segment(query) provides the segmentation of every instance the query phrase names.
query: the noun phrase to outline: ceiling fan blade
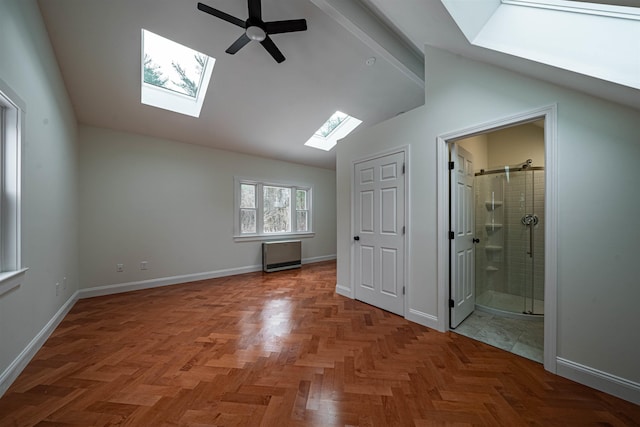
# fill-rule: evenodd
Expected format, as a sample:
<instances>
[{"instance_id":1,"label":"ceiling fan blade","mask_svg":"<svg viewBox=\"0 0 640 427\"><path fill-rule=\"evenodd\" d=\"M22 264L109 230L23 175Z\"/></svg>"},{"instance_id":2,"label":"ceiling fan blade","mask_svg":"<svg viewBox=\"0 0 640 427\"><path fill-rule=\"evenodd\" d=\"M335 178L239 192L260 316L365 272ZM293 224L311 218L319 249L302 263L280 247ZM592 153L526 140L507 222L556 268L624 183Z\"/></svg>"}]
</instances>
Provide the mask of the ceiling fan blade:
<instances>
[{"instance_id":1,"label":"ceiling fan blade","mask_svg":"<svg viewBox=\"0 0 640 427\"><path fill-rule=\"evenodd\" d=\"M233 54L237 53L240 49L248 43L250 42L250 38L245 33L239 37L225 52L229 54Z\"/></svg>"},{"instance_id":2,"label":"ceiling fan blade","mask_svg":"<svg viewBox=\"0 0 640 427\"><path fill-rule=\"evenodd\" d=\"M304 31L308 30L307 29L306 19L297 19L295 20L291 20L277 21L267 22L264 24L264 28L267 34L276 34L292 32Z\"/></svg>"},{"instance_id":3,"label":"ceiling fan blade","mask_svg":"<svg viewBox=\"0 0 640 427\"><path fill-rule=\"evenodd\" d=\"M249 19L262 22L261 4L261 0L248 0L248 7Z\"/></svg>"},{"instance_id":4,"label":"ceiling fan blade","mask_svg":"<svg viewBox=\"0 0 640 427\"><path fill-rule=\"evenodd\" d=\"M198 3L197 7L199 10L219 18L242 28L246 28L245 21L240 20L240 19L218 10L211 7L202 3Z\"/></svg>"},{"instance_id":5,"label":"ceiling fan blade","mask_svg":"<svg viewBox=\"0 0 640 427\"><path fill-rule=\"evenodd\" d=\"M271 38L267 35L266 37L261 43L268 52L269 52L276 62L280 63L284 61L285 59L284 55L281 52L274 43Z\"/></svg>"}]
</instances>

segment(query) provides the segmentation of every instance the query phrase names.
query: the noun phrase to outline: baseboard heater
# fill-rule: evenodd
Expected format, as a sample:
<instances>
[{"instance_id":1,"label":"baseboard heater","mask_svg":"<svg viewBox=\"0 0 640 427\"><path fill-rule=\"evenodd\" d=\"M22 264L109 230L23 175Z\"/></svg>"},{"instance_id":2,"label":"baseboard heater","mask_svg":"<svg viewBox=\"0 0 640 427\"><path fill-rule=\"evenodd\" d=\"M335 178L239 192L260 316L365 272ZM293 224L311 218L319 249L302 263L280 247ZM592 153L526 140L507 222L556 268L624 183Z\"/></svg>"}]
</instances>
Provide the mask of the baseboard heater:
<instances>
[{"instance_id":1,"label":"baseboard heater","mask_svg":"<svg viewBox=\"0 0 640 427\"><path fill-rule=\"evenodd\" d=\"M263 242L262 246L263 254L263 270L266 272L271 272L302 267L301 266L301 240L291 240L289 241L283 241Z\"/></svg>"}]
</instances>

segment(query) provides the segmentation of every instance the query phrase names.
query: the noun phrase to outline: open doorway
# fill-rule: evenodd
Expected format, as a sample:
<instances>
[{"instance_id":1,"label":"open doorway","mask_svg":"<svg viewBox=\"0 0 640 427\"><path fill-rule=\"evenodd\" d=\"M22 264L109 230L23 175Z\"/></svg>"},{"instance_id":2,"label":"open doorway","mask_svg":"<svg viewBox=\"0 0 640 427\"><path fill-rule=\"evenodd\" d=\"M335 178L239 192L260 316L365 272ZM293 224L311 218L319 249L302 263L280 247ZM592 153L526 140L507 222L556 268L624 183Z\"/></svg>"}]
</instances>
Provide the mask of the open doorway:
<instances>
[{"instance_id":1,"label":"open doorway","mask_svg":"<svg viewBox=\"0 0 640 427\"><path fill-rule=\"evenodd\" d=\"M545 242L545 149L544 118L489 131L449 143L450 160L456 167L451 170L451 229L455 231L451 254L451 310L450 326L455 332L542 363L544 351L544 318ZM460 169L455 163L466 165Z\"/></svg>"},{"instance_id":2,"label":"open doorway","mask_svg":"<svg viewBox=\"0 0 640 427\"><path fill-rule=\"evenodd\" d=\"M558 245L558 225L557 198L558 176L557 145L557 105L552 104L535 109L497 118L493 120L441 134L437 138L437 160L438 174L437 197L438 210L437 217L439 226L438 233L438 318L439 328L444 331L451 330L450 318L451 288L451 237L450 220L451 216L450 191L450 144L474 136L544 119L544 173L545 177L544 214L545 218L544 237L544 352L543 360L545 370L557 374L557 299L558 265L557 261Z\"/></svg>"}]
</instances>

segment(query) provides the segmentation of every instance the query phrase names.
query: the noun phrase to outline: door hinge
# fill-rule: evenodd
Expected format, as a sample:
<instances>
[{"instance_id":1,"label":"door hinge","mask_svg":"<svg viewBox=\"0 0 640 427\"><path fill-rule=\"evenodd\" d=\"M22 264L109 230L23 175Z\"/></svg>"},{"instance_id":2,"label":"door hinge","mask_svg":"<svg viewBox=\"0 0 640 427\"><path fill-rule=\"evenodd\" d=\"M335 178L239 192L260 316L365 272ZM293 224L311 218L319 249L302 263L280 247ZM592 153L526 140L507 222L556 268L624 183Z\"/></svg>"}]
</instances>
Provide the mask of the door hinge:
<instances>
[{"instance_id":1,"label":"door hinge","mask_svg":"<svg viewBox=\"0 0 640 427\"><path fill-rule=\"evenodd\" d=\"M455 303L453 299L449 299L449 306L450 308L454 308L455 307Z\"/></svg>"},{"instance_id":2,"label":"door hinge","mask_svg":"<svg viewBox=\"0 0 640 427\"><path fill-rule=\"evenodd\" d=\"M405 287L403 286L402 294L405 295Z\"/></svg>"},{"instance_id":3,"label":"door hinge","mask_svg":"<svg viewBox=\"0 0 640 427\"><path fill-rule=\"evenodd\" d=\"M450 231L449 234L449 238L450 240L454 240L455 238L455 233L454 231Z\"/></svg>"},{"instance_id":4,"label":"door hinge","mask_svg":"<svg viewBox=\"0 0 640 427\"><path fill-rule=\"evenodd\" d=\"M402 173L405 174L406 172L406 167L405 163L403 163L402 168Z\"/></svg>"},{"instance_id":5,"label":"door hinge","mask_svg":"<svg viewBox=\"0 0 640 427\"><path fill-rule=\"evenodd\" d=\"M404 235L406 232L406 228L404 225L402 229L402 234Z\"/></svg>"},{"instance_id":6,"label":"door hinge","mask_svg":"<svg viewBox=\"0 0 640 427\"><path fill-rule=\"evenodd\" d=\"M449 164L449 170L454 170L455 166L455 163L452 161L450 161Z\"/></svg>"}]
</instances>

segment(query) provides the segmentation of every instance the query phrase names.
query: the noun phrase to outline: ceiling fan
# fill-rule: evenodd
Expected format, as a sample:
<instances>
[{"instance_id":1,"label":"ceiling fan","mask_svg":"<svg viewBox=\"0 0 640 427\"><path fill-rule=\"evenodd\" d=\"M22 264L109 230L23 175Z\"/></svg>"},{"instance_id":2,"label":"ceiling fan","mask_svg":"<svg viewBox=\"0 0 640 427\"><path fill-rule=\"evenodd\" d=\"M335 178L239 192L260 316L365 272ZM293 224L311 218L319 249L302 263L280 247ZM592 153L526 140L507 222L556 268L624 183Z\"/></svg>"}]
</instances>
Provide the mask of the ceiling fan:
<instances>
[{"instance_id":1,"label":"ceiling fan","mask_svg":"<svg viewBox=\"0 0 640 427\"><path fill-rule=\"evenodd\" d=\"M303 31L307 30L306 20L304 19L264 22L262 21L261 0L248 0L248 10L249 18L245 21L201 3L196 4L199 10L219 18L244 29L246 31L225 51L230 54L235 54L244 46L252 40L260 42L278 64L285 60L284 56L269 36L271 34L276 34Z\"/></svg>"}]
</instances>

